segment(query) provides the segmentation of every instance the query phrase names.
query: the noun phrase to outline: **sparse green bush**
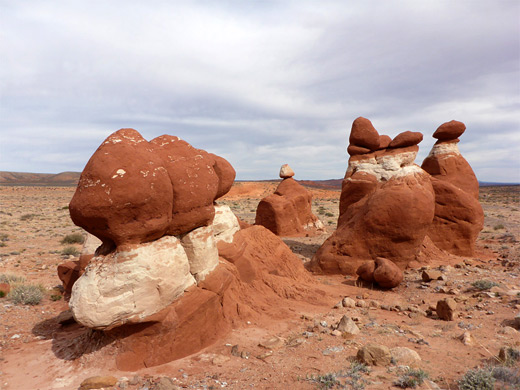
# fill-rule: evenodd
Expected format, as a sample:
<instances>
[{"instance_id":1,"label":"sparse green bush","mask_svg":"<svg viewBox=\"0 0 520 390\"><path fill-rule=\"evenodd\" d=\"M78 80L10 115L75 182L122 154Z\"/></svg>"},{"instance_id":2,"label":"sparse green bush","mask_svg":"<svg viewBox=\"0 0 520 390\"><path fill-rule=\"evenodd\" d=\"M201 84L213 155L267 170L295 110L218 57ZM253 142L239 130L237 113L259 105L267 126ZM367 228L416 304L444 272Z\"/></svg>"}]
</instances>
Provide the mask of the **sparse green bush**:
<instances>
[{"instance_id":1,"label":"sparse green bush","mask_svg":"<svg viewBox=\"0 0 520 390\"><path fill-rule=\"evenodd\" d=\"M54 294L50 296L50 299L53 301L58 301L62 299L62 295L56 294Z\"/></svg>"},{"instance_id":2,"label":"sparse green bush","mask_svg":"<svg viewBox=\"0 0 520 390\"><path fill-rule=\"evenodd\" d=\"M472 285L474 288L480 291L483 291L491 289L493 287L498 286L498 283L492 281L486 280L478 280L474 282L473 281Z\"/></svg>"},{"instance_id":3,"label":"sparse green bush","mask_svg":"<svg viewBox=\"0 0 520 390\"><path fill-rule=\"evenodd\" d=\"M22 221L25 221L30 220L36 216L36 214L25 214L20 217L21 222Z\"/></svg>"},{"instance_id":4,"label":"sparse green bush","mask_svg":"<svg viewBox=\"0 0 520 390\"><path fill-rule=\"evenodd\" d=\"M14 286L9 293L8 297L12 302L16 304L35 305L39 304L44 295L44 287L30 284L20 284Z\"/></svg>"},{"instance_id":5,"label":"sparse green bush","mask_svg":"<svg viewBox=\"0 0 520 390\"><path fill-rule=\"evenodd\" d=\"M65 256L73 256L75 257L79 255L80 254L78 250L74 247L70 246L66 247L60 252L60 253Z\"/></svg>"},{"instance_id":6,"label":"sparse green bush","mask_svg":"<svg viewBox=\"0 0 520 390\"><path fill-rule=\"evenodd\" d=\"M0 290L0 298L6 297L5 296L5 292Z\"/></svg>"},{"instance_id":7,"label":"sparse green bush","mask_svg":"<svg viewBox=\"0 0 520 390\"><path fill-rule=\"evenodd\" d=\"M326 211L325 216L329 217L333 217L334 215L334 214L330 212L327 212Z\"/></svg>"},{"instance_id":8,"label":"sparse green bush","mask_svg":"<svg viewBox=\"0 0 520 390\"><path fill-rule=\"evenodd\" d=\"M74 234L69 234L64 237L61 241L61 244L83 244L85 240L84 236L80 233L72 233Z\"/></svg>"},{"instance_id":9,"label":"sparse green bush","mask_svg":"<svg viewBox=\"0 0 520 390\"><path fill-rule=\"evenodd\" d=\"M0 247L4 247L7 246L6 241L9 241L8 235L5 233L0 233Z\"/></svg>"},{"instance_id":10,"label":"sparse green bush","mask_svg":"<svg viewBox=\"0 0 520 390\"><path fill-rule=\"evenodd\" d=\"M494 230L497 230L504 229L504 225L502 224L498 224L494 226Z\"/></svg>"},{"instance_id":11,"label":"sparse green bush","mask_svg":"<svg viewBox=\"0 0 520 390\"><path fill-rule=\"evenodd\" d=\"M306 379L317 384L318 389L340 389L361 390L365 389L366 380L362 379L362 374L370 372L370 368L367 366L357 361L354 361L348 370L329 373L317 376L312 376Z\"/></svg>"},{"instance_id":12,"label":"sparse green bush","mask_svg":"<svg viewBox=\"0 0 520 390\"><path fill-rule=\"evenodd\" d=\"M428 374L424 371L420 369L413 369L409 368L406 373L399 377L394 384L399 387L404 388L415 388L423 383L424 379L428 378Z\"/></svg>"},{"instance_id":13,"label":"sparse green bush","mask_svg":"<svg viewBox=\"0 0 520 390\"><path fill-rule=\"evenodd\" d=\"M25 278L22 276L15 275L13 274L0 274L0 283L5 283L10 284L21 283L25 282Z\"/></svg>"},{"instance_id":14,"label":"sparse green bush","mask_svg":"<svg viewBox=\"0 0 520 390\"><path fill-rule=\"evenodd\" d=\"M494 386L495 380L490 369L473 369L466 372L466 373L459 382L459 390L493 390Z\"/></svg>"}]
</instances>

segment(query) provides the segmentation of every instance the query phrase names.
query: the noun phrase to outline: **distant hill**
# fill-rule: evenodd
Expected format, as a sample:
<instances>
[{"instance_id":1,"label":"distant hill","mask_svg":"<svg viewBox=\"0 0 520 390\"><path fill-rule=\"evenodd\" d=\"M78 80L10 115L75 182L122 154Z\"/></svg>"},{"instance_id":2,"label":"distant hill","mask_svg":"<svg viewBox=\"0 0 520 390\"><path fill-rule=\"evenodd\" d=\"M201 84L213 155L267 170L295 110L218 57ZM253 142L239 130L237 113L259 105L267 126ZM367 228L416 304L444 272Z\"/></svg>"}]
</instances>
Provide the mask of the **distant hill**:
<instances>
[{"instance_id":1,"label":"distant hill","mask_svg":"<svg viewBox=\"0 0 520 390\"><path fill-rule=\"evenodd\" d=\"M64 172L56 174L33 173L0 171L0 185L25 186L77 186L81 172Z\"/></svg>"},{"instance_id":2,"label":"distant hill","mask_svg":"<svg viewBox=\"0 0 520 390\"><path fill-rule=\"evenodd\" d=\"M318 189L335 190L341 190L343 179L330 179L326 180L298 180L299 183L305 186Z\"/></svg>"},{"instance_id":3,"label":"distant hill","mask_svg":"<svg viewBox=\"0 0 520 390\"><path fill-rule=\"evenodd\" d=\"M56 174L37 173L17 172L0 171L0 185L25 186L77 186L81 172L64 172ZM307 187L318 189L331 190L341 190L341 187L343 179L328 179L326 180L296 180L301 184ZM480 186L484 187L489 186L513 186L520 185L519 183L505 183L483 182L479 182ZM238 180L235 182L278 182L282 179L273 179L271 180Z\"/></svg>"}]
</instances>

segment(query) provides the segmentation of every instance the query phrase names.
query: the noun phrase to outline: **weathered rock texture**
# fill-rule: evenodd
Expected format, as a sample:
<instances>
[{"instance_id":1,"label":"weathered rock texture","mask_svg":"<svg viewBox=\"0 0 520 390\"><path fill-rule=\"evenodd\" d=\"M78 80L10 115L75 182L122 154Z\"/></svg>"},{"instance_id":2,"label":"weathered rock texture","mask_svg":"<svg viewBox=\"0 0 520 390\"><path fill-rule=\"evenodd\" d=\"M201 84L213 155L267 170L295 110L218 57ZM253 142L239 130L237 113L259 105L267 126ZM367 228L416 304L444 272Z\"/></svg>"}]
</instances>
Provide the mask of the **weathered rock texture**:
<instances>
[{"instance_id":1,"label":"weathered rock texture","mask_svg":"<svg viewBox=\"0 0 520 390\"><path fill-rule=\"evenodd\" d=\"M148 142L134 129L121 129L107 138L90 159L82 173L77 189L69 206L70 214L73 221L98 238L107 246L111 248L125 244L137 244L152 241L166 235L178 235L208 224L213 218L214 212L213 201L228 191L233 183L235 172L229 163L222 158L193 147L186 142L174 137L165 135Z\"/></svg>"},{"instance_id":2,"label":"weathered rock texture","mask_svg":"<svg viewBox=\"0 0 520 390\"><path fill-rule=\"evenodd\" d=\"M366 261L380 257L391 260L402 269L416 256L428 229L432 222L434 213L434 191L428 174L414 163L418 149L417 145L379 150L374 141L382 139L368 120L363 118L358 118L353 123L350 141L362 147L370 147L374 152L352 155L342 186L340 202L340 212L337 229L318 251L314 257L311 266L324 272L354 274L360 265ZM419 132L396 137L396 139L412 139L407 144L420 141ZM374 142L369 144L368 139Z\"/></svg>"},{"instance_id":3,"label":"weathered rock texture","mask_svg":"<svg viewBox=\"0 0 520 390\"><path fill-rule=\"evenodd\" d=\"M287 176L279 185L274 193L261 200L257 208L256 215L255 224L264 226L279 236L295 236L308 234L323 229L323 225L319 219L313 214L311 208L312 194L290 176ZM284 169L283 165L280 173L281 177Z\"/></svg>"},{"instance_id":4,"label":"weathered rock texture","mask_svg":"<svg viewBox=\"0 0 520 390\"><path fill-rule=\"evenodd\" d=\"M393 262L385 258L377 257L375 261L370 260L359 267L356 272L361 279L367 282L373 282L384 288L393 288L399 285L403 280L404 275L400 268Z\"/></svg>"},{"instance_id":5,"label":"weathered rock texture","mask_svg":"<svg viewBox=\"0 0 520 390\"><path fill-rule=\"evenodd\" d=\"M474 254L476 238L483 227L484 217L482 208L478 200L479 188L478 181L470 165L461 155L457 145L459 141L458 137L465 131L465 126L462 122L452 121L440 126L433 136L439 139L436 143L423 163L422 168L432 175L432 183L435 193L435 216L428 234L432 240L439 248L456 255L470 256Z\"/></svg>"},{"instance_id":6,"label":"weathered rock texture","mask_svg":"<svg viewBox=\"0 0 520 390\"><path fill-rule=\"evenodd\" d=\"M415 263L426 243L428 248L437 245L440 249L456 255L473 255L476 238L483 225L483 212L478 200L478 182L468 163L460 154L457 147L458 138L465 130L464 124L456 121L449 122L439 127L433 136L439 139L421 167L414 163L418 150L418 144L423 138L421 133L407 131L399 134L392 141L389 136L380 135L367 118L357 118L352 125L348 150L350 156L348 168L343 180L337 229L316 253L310 265L312 269L330 273L358 274L364 280L374 283L375 261L379 256L394 263L402 270L411 262ZM394 282L389 278L380 285L393 286Z\"/></svg>"},{"instance_id":7,"label":"weathered rock texture","mask_svg":"<svg viewBox=\"0 0 520 390\"><path fill-rule=\"evenodd\" d=\"M121 370L132 370L164 363L191 354L211 344L239 322L269 313L272 306L289 298L312 300L313 290L309 285L310 279L300 260L278 237L262 226L254 226L240 230L240 223L229 207L216 205L213 201L227 193L233 183L235 171L225 159L192 147L176 137L162 136L148 142L133 129L123 129L109 136L88 162L69 208L73 221L102 241L86 243L80 261L60 265L58 271L66 290L71 292L69 305L76 321L89 328L97 329L96 338L108 342L116 340L116 363ZM310 204L310 199L297 193L298 184L288 177L280 186L279 196L287 196L299 212L298 217L307 222L302 205ZM85 344L93 337L81 338Z\"/></svg>"},{"instance_id":8,"label":"weathered rock texture","mask_svg":"<svg viewBox=\"0 0 520 390\"><path fill-rule=\"evenodd\" d=\"M116 359L117 367L122 370L135 370L160 364L189 355L209 345L229 331L231 327L247 320L252 320L271 311L276 311L275 306L284 299L301 299L308 296L310 279L301 262L279 238L262 226L253 226L236 233L233 243L219 242L220 264L202 282L187 289L183 296L160 312L146 319L145 323L133 324L115 328L107 332L108 336L118 339L119 347Z\"/></svg>"}]
</instances>

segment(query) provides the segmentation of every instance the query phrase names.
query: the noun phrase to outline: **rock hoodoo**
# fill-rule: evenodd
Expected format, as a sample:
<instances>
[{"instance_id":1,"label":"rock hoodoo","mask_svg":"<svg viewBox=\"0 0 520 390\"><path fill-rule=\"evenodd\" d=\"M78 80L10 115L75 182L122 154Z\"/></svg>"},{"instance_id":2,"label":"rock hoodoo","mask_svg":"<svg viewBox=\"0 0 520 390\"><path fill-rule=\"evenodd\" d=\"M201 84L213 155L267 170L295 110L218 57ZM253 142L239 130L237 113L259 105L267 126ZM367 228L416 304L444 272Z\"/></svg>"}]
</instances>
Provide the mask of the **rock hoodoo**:
<instances>
[{"instance_id":1,"label":"rock hoodoo","mask_svg":"<svg viewBox=\"0 0 520 390\"><path fill-rule=\"evenodd\" d=\"M319 219L313 214L311 208L312 194L291 177L295 174L288 164L283 164L280 170L280 177L283 179L277 188L274 193L262 199L257 207L255 224L264 226L275 234L281 236L293 236L309 234L323 229L323 225Z\"/></svg>"},{"instance_id":2,"label":"rock hoodoo","mask_svg":"<svg viewBox=\"0 0 520 390\"><path fill-rule=\"evenodd\" d=\"M132 370L164 363L193 353L214 342L239 321L261 315L275 301L309 294L309 277L301 262L279 238L262 226L254 226L240 230L239 221L229 207L216 204L215 200L229 192L236 172L227 161L220 157L194 147L176 137L162 136L148 142L134 129L122 129L109 136L92 156L84 170L69 208L72 220L89 232L84 254L78 262L69 262L58 266L59 276L70 295L69 305L77 322L99 332L96 336L117 342L116 362L120 369Z\"/></svg>"},{"instance_id":3,"label":"rock hoodoo","mask_svg":"<svg viewBox=\"0 0 520 390\"><path fill-rule=\"evenodd\" d=\"M404 132L388 143L387 137L380 136L368 119L358 118L353 122L349 148L351 155L348 168L342 184L340 203L340 212L337 229L325 242L313 258L312 266L324 272L354 274L359 266L366 261L381 257L393 261L402 269L416 256L434 216L434 194L429 175L414 163L418 148L417 144L423 138L420 133ZM394 141L394 148L379 149L379 139L390 146ZM358 149L351 154L352 146L370 149L362 153Z\"/></svg>"},{"instance_id":4,"label":"rock hoodoo","mask_svg":"<svg viewBox=\"0 0 520 390\"><path fill-rule=\"evenodd\" d=\"M457 145L459 141L458 137L463 134L466 128L463 122L453 121L442 124L432 136L438 140L422 164L422 168L432 176L432 183L435 193L435 216L432 225L427 234L438 247L453 254L470 256L474 254L475 244L478 235L483 227L484 217L482 208L478 200L479 190L478 181L471 167L461 154Z\"/></svg>"},{"instance_id":5,"label":"rock hoodoo","mask_svg":"<svg viewBox=\"0 0 520 390\"><path fill-rule=\"evenodd\" d=\"M343 181L337 230L325 241L312 260L311 266L324 272L353 274L357 271L360 278L370 282L376 281L377 267L381 277L389 279L378 283L383 287L394 287L399 275L386 266L393 262L402 270L411 261L415 260L422 247L432 245L456 255L473 255L476 238L483 225L483 212L478 200L478 182L470 166L457 149L458 137L466 130L462 122L452 121L441 125L433 135L439 139L421 167L414 163L418 147L423 138L421 133L407 131L399 134L392 141L389 136L379 135L368 119L358 118L353 122L348 151L350 156L348 168Z\"/></svg>"}]
</instances>

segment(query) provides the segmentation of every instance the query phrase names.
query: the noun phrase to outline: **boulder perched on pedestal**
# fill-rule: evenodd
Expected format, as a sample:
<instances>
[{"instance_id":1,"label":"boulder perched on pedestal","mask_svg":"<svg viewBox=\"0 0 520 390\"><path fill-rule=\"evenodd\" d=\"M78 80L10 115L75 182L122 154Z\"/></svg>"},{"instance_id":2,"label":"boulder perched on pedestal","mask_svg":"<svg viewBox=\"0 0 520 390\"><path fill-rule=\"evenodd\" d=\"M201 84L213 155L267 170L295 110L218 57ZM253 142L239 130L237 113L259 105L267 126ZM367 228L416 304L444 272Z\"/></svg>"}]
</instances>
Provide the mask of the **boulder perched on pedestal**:
<instances>
[{"instance_id":1,"label":"boulder perched on pedestal","mask_svg":"<svg viewBox=\"0 0 520 390\"><path fill-rule=\"evenodd\" d=\"M415 259L421 244L433 220L434 210L434 191L428 174L414 163L419 146L409 144L418 143L423 135L411 132L395 138L394 148L377 150L375 142L369 146L377 151L368 153L351 155L348 168L342 184L340 203L340 212L337 229L324 243L314 256L311 265L314 269L329 273L355 274L358 267L370 259L381 257L392 261L401 269L405 268L409 262ZM364 147L370 144L359 135L353 137L352 133L360 133L360 128L367 129L365 133L370 134L373 140L382 138L366 118L359 118L354 121L350 141ZM410 145L402 148L398 145Z\"/></svg>"},{"instance_id":2,"label":"boulder perched on pedestal","mask_svg":"<svg viewBox=\"0 0 520 390\"><path fill-rule=\"evenodd\" d=\"M214 342L238 322L265 314L273 303L312 294L312 288L306 285L310 279L300 260L279 238L261 225L241 230L239 221L228 206L216 205L215 200L229 192L236 172L227 161L220 157L195 148L176 137L161 136L148 143L133 129L123 129L111 135L96 151L85 168L69 208L74 222L102 241L86 245L80 261L60 265L58 271L67 291L71 292L69 304L75 320L89 329L87 335L95 335L96 343L116 340L114 353L118 369L132 370L164 363L198 351ZM75 350L89 350L91 336L75 339ZM290 181L280 187L280 193L291 195L294 188ZM300 206L301 198L293 195L294 204ZM290 171L284 170L283 174L289 177Z\"/></svg>"},{"instance_id":3,"label":"boulder perched on pedestal","mask_svg":"<svg viewBox=\"0 0 520 390\"><path fill-rule=\"evenodd\" d=\"M459 141L458 137L464 133L466 127L462 122L452 121L442 124L433 135L438 140L422 164L422 168L432 176L432 183L435 193L435 215L433 223L428 233L433 242L441 249L453 254L461 256L470 256L474 254L476 238L483 227L484 217L482 208L478 200L479 190L478 181L471 167L461 154L457 145Z\"/></svg>"},{"instance_id":4,"label":"boulder perched on pedestal","mask_svg":"<svg viewBox=\"0 0 520 390\"><path fill-rule=\"evenodd\" d=\"M308 234L323 229L323 225L319 219L313 214L311 208L312 194L291 177L295 174L289 166L285 163L280 170L280 176L284 178L274 193L261 200L256 211L256 215L255 224L263 226L280 236L295 236Z\"/></svg>"}]
</instances>

